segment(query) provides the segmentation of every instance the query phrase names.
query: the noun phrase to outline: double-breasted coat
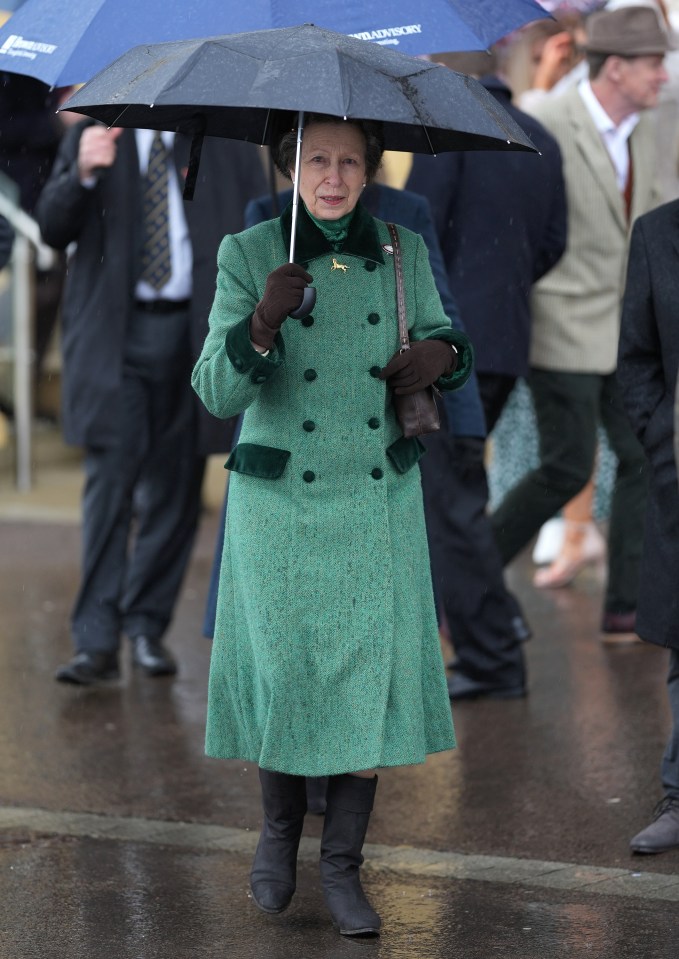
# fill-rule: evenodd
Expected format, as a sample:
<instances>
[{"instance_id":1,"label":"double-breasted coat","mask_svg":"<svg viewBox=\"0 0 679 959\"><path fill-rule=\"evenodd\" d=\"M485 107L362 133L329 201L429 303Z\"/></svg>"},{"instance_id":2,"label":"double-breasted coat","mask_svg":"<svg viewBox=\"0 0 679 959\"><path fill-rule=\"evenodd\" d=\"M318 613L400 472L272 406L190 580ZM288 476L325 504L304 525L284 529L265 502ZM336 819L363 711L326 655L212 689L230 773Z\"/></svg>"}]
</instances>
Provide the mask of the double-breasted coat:
<instances>
[{"instance_id":1,"label":"double-breasted coat","mask_svg":"<svg viewBox=\"0 0 679 959\"><path fill-rule=\"evenodd\" d=\"M227 463L231 477L209 689L206 749L211 756L248 759L275 771L312 776L424 761L425 754L453 747L454 736L432 595L419 472L415 467L424 447L416 440L402 437L380 370L398 349L394 268L387 226L357 207L341 252L336 251L302 208L299 217L296 258L313 275L318 299L312 315L301 321L287 319L269 356L258 355L249 341L249 321L271 271L288 259L290 213L224 239L220 249L217 293L210 317L210 331L193 374L193 385L212 414L226 418L245 410L240 440ZM422 237L400 228L411 339L438 338L458 345L462 362L454 374L438 383L446 390L463 384L470 373L471 353L465 334L452 330L437 294Z\"/></svg>"},{"instance_id":2,"label":"double-breasted coat","mask_svg":"<svg viewBox=\"0 0 679 959\"><path fill-rule=\"evenodd\" d=\"M679 364L679 201L672 201L639 218L633 228L622 315L617 374L626 410L650 463L650 478L635 630L646 641L679 649L679 491L674 453L674 400Z\"/></svg>"}]
</instances>

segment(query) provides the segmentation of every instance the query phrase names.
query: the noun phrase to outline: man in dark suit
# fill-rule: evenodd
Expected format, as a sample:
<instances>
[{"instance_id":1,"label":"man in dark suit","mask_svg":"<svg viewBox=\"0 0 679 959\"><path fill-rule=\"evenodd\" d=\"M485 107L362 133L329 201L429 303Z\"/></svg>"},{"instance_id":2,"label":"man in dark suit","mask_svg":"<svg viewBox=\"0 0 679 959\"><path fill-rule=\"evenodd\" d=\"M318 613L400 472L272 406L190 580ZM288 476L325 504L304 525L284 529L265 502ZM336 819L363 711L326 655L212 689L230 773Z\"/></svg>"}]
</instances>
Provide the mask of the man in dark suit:
<instances>
[{"instance_id":1,"label":"man in dark suit","mask_svg":"<svg viewBox=\"0 0 679 959\"><path fill-rule=\"evenodd\" d=\"M470 504L487 500L487 483L481 451L485 436L484 416L474 375L463 389L442 397L442 431L422 437L428 453L420 462L434 587L440 612L444 613L451 632L457 660L457 672L448 682L451 699L472 698L486 695L504 697L524 695L526 676L521 642L530 634L516 600L505 586L503 570L485 509L469 508ZM455 301L451 296L428 202L417 194L373 183L366 188L360 200L372 215L422 234L428 249L432 271L445 311L454 326L463 329ZM270 195L249 203L245 219L248 227L274 216ZM216 579L214 573L205 626L206 635L212 635L213 610L216 599ZM280 209L290 202L291 191L280 195ZM221 546L217 544L216 569L221 558Z\"/></svg>"},{"instance_id":2,"label":"man in dark suit","mask_svg":"<svg viewBox=\"0 0 679 959\"><path fill-rule=\"evenodd\" d=\"M673 725L662 761L661 775L665 796L656 807L653 821L630 841L634 853L659 853L679 846L679 490L674 445L674 401L679 365L679 329L677 325L677 305L679 298L679 201L673 201L637 218L632 232L621 324L617 376L626 412L649 461L650 473L635 632L644 640L671 649L667 684Z\"/></svg>"},{"instance_id":3,"label":"man in dark suit","mask_svg":"<svg viewBox=\"0 0 679 959\"><path fill-rule=\"evenodd\" d=\"M57 680L86 685L119 675L118 653L121 631L131 639L133 663L149 676L174 674L177 663L162 643L190 553L198 519L205 455L230 446L223 422L209 419L190 388L190 372L204 342L215 286L217 249L224 234L242 229L244 205L266 187L263 171L254 147L214 138L205 140L194 202L183 204L181 190L188 163L190 141L178 135L113 129L83 121L67 132L36 210L44 241L58 249L72 248L62 314L64 366L63 422L67 441L84 447L86 480L83 501L83 577L71 620L75 657L56 672Z\"/></svg>"},{"instance_id":4,"label":"man in dark suit","mask_svg":"<svg viewBox=\"0 0 679 959\"><path fill-rule=\"evenodd\" d=\"M496 75L483 76L480 81L531 138L540 153L446 152L436 157L415 156L407 187L430 199L451 290L475 350L477 372L488 432L492 430L518 378L527 375L531 327L529 299L532 285L556 264L567 246L566 198L560 150L556 141L538 121L513 106L509 87Z\"/></svg>"},{"instance_id":5,"label":"man in dark suit","mask_svg":"<svg viewBox=\"0 0 679 959\"><path fill-rule=\"evenodd\" d=\"M541 154L478 152L449 152L436 157L415 156L407 187L430 199L450 289L475 350L475 364L488 434L492 431L518 377L527 374L530 337L529 295L532 284L558 261L566 246L566 204L560 152L554 138L536 121L512 106L509 88L496 76L486 76L480 81L531 137ZM508 611L506 604L498 605L478 594L479 572L471 562L458 562L467 554L467 542L457 538L455 514L482 517L476 534L486 536L488 496L482 442L457 439L448 459L469 474L467 480L454 496L447 483L448 471L440 467L425 485L427 497L439 504L436 512L449 568L456 569L455 585L470 610L483 603L485 623L492 623L497 642L512 645L512 636L526 637L527 631L519 610ZM524 683L516 681L516 670L497 670L479 655L473 664L460 663L448 684L453 699L474 695L520 695ZM483 552L497 582L503 565L496 543L487 542Z\"/></svg>"}]
</instances>

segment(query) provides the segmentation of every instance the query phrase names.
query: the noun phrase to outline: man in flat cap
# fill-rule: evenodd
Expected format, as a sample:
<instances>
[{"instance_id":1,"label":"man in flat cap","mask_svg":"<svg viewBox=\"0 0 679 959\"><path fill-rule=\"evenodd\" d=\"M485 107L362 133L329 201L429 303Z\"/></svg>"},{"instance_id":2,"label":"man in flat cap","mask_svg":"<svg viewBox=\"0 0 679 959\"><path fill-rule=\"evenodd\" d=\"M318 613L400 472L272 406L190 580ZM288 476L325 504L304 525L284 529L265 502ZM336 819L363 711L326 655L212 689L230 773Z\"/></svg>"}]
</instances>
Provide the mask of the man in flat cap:
<instances>
[{"instance_id":1,"label":"man in flat cap","mask_svg":"<svg viewBox=\"0 0 679 959\"><path fill-rule=\"evenodd\" d=\"M526 546L541 526L581 490L593 472L599 423L603 426L619 462L613 494L609 534L608 576L601 627L605 642L630 642L634 635L647 480L646 459L625 415L615 377L622 295L630 229L635 218L661 202L654 181L654 137L650 118L641 115L656 105L662 84L668 79L662 62L670 40L655 11L644 5L594 13L587 19L589 77L560 96L546 99L533 113L556 138L562 151L567 198L569 231L567 250L558 264L534 288L529 384L535 405L540 444L540 464L509 491L493 515L493 525L505 564Z\"/></svg>"}]
</instances>

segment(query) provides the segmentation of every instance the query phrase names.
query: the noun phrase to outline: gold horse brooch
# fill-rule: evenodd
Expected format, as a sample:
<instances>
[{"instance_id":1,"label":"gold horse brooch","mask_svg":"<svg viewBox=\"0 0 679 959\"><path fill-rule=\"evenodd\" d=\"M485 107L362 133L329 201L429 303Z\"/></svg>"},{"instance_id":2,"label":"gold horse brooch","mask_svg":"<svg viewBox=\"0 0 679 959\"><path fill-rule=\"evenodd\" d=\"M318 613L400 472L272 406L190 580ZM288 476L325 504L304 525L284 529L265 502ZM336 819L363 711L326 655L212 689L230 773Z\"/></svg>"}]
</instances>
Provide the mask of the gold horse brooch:
<instances>
[{"instance_id":1,"label":"gold horse brooch","mask_svg":"<svg viewBox=\"0 0 679 959\"><path fill-rule=\"evenodd\" d=\"M340 270L346 273L348 269L348 265L339 263L334 256L332 259L332 264L331 271Z\"/></svg>"}]
</instances>

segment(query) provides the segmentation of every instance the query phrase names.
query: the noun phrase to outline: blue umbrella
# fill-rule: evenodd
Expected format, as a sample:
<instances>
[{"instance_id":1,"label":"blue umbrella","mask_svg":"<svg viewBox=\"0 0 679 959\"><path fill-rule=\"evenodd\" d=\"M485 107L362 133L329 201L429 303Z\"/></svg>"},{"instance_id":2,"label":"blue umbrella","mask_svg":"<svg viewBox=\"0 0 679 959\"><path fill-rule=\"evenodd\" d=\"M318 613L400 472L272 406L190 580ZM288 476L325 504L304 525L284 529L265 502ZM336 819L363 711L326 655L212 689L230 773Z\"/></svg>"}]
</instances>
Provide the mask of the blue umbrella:
<instances>
[{"instance_id":1,"label":"blue umbrella","mask_svg":"<svg viewBox=\"0 0 679 959\"><path fill-rule=\"evenodd\" d=\"M0 30L0 69L32 76L52 86L66 86L86 81L126 51L137 45L298 25L305 22L395 48L410 55L448 51L484 50L498 39L527 22L549 16L535 0L393 0L389 3L360 0L247 0L241 4L231 0L132 0L26 0Z\"/></svg>"}]
</instances>

